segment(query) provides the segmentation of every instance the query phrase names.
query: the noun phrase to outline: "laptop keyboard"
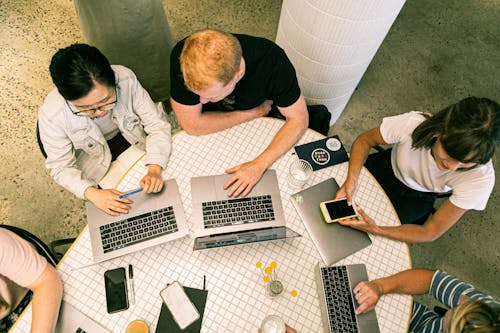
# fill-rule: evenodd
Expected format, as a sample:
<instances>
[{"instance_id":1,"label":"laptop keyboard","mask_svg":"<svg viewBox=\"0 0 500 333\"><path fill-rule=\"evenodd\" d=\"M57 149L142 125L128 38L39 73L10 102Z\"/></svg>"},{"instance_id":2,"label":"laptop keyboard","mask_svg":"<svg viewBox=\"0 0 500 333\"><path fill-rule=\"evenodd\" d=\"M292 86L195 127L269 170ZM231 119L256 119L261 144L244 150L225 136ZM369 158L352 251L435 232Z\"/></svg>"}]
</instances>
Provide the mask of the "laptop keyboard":
<instances>
[{"instance_id":1,"label":"laptop keyboard","mask_svg":"<svg viewBox=\"0 0 500 333\"><path fill-rule=\"evenodd\" d=\"M101 226L100 230L104 254L116 250L138 243L178 231L176 220L172 206L161 209Z\"/></svg>"},{"instance_id":2,"label":"laptop keyboard","mask_svg":"<svg viewBox=\"0 0 500 333\"><path fill-rule=\"evenodd\" d=\"M272 199L270 195L236 198L218 201L206 202L202 204L203 218L205 228L210 228L250 223L271 221L275 219L273 208Z\"/></svg>"},{"instance_id":3,"label":"laptop keyboard","mask_svg":"<svg viewBox=\"0 0 500 333\"><path fill-rule=\"evenodd\" d=\"M321 275L326 301L327 314L330 327L330 332L359 332L358 329L355 315L355 311L350 289L346 266L335 266L333 267L321 267Z\"/></svg>"}]
</instances>

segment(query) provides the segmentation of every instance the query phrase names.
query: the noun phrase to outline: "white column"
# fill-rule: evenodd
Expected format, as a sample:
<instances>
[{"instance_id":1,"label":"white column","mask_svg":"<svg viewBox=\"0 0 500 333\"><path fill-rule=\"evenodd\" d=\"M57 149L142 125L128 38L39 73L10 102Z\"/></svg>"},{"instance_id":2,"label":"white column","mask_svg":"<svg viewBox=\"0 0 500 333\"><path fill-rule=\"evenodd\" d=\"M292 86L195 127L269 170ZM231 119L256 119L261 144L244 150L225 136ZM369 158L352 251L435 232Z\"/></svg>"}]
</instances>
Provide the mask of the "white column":
<instances>
[{"instance_id":1,"label":"white column","mask_svg":"<svg viewBox=\"0 0 500 333\"><path fill-rule=\"evenodd\" d=\"M372 59L404 4L405 0L284 0L281 12L276 41L286 52L296 70L300 86L308 104L323 104L327 106L332 115L331 125L337 120L346 105Z\"/></svg>"}]
</instances>

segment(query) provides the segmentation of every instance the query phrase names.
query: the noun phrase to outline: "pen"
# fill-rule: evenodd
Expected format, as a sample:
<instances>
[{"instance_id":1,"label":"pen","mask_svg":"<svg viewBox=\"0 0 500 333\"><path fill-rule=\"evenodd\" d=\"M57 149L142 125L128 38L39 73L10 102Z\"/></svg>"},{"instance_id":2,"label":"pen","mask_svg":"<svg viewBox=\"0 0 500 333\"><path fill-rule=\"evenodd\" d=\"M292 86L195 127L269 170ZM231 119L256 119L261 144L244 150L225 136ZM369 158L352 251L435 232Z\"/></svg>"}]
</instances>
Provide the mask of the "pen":
<instances>
[{"instance_id":1,"label":"pen","mask_svg":"<svg viewBox=\"0 0 500 333\"><path fill-rule=\"evenodd\" d=\"M128 197L138 193L142 191L142 188L137 188L137 189L130 191L124 194L119 196L119 199L127 198Z\"/></svg>"},{"instance_id":2,"label":"pen","mask_svg":"<svg viewBox=\"0 0 500 333\"><path fill-rule=\"evenodd\" d=\"M131 293L131 303L134 304L135 304L135 294L134 285L133 272L133 268L131 264L129 264L128 269L129 278Z\"/></svg>"}]
</instances>

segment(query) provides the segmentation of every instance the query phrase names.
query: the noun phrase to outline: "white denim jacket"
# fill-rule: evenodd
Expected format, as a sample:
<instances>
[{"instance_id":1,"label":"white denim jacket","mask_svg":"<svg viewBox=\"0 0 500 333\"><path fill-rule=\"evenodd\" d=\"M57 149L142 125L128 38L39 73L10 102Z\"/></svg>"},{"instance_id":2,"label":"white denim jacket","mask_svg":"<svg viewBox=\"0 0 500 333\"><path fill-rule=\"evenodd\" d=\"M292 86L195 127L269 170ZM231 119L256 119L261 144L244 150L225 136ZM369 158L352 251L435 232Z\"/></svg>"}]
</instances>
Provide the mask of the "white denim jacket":
<instances>
[{"instance_id":1,"label":"white denim jacket","mask_svg":"<svg viewBox=\"0 0 500 333\"><path fill-rule=\"evenodd\" d=\"M41 141L47 155L46 166L50 174L56 182L80 198L84 199L84 191L90 186L95 186L103 177L111 164L111 153L108 145L101 131L90 117L74 115L64 99L55 88L48 95L39 111L38 120ZM146 91L140 84L133 72L124 66L113 65L116 81L117 104L112 110L111 118L117 125L123 136L129 143L146 152L145 163L158 165L165 169L171 150L171 127L166 118L165 114L157 108Z\"/></svg>"}]
</instances>

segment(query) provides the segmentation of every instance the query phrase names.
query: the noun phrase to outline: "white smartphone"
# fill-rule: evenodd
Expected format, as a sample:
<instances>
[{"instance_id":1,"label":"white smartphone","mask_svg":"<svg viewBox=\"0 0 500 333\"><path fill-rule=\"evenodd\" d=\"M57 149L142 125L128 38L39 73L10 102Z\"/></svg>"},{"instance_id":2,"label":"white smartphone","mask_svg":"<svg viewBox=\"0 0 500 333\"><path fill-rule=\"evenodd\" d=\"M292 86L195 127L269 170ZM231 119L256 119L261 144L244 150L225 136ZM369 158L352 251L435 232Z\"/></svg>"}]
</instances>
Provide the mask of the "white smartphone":
<instances>
[{"instance_id":1,"label":"white smartphone","mask_svg":"<svg viewBox=\"0 0 500 333\"><path fill-rule=\"evenodd\" d=\"M320 208L326 222L328 223L337 222L340 220L355 218L357 217L357 213L354 208L354 203L350 207L347 203L347 198L338 199L322 202L320 204Z\"/></svg>"},{"instance_id":2,"label":"white smartphone","mask_svg":"<svg viewBox=\"0 0 500 333\"><path fill-rule=\"evenodd\" d=\"M178 281L174 281L174 282L170 284L164 289L160 293L160 295L166 305L172 314L173 318L179 326L182 331L187 327L194 322L199 319L200 316L198 311L185 292L184 289Z\"/></svg>"}]
</instances>

